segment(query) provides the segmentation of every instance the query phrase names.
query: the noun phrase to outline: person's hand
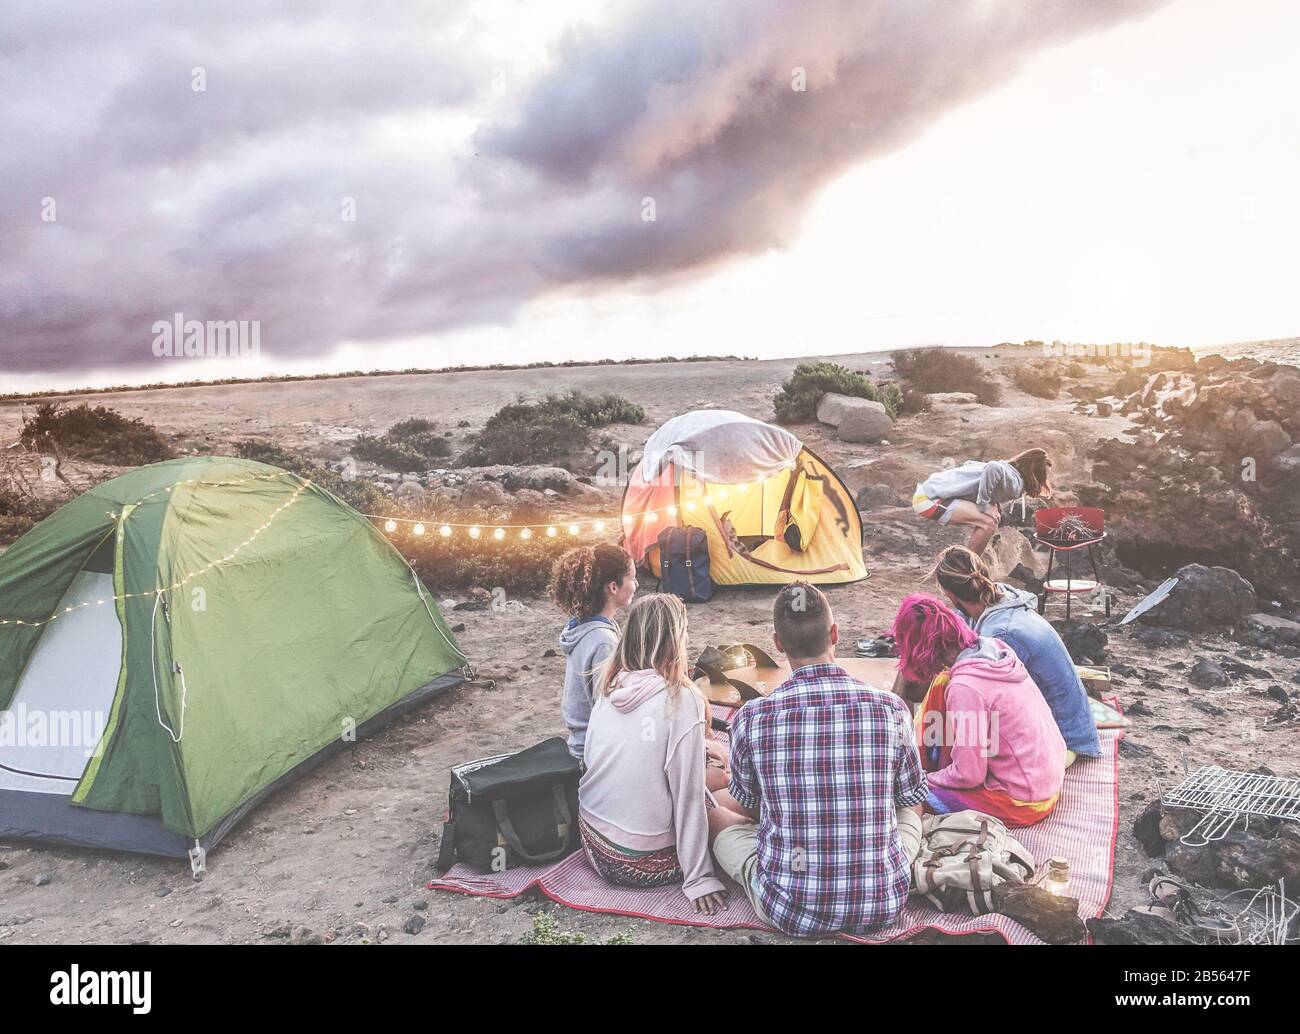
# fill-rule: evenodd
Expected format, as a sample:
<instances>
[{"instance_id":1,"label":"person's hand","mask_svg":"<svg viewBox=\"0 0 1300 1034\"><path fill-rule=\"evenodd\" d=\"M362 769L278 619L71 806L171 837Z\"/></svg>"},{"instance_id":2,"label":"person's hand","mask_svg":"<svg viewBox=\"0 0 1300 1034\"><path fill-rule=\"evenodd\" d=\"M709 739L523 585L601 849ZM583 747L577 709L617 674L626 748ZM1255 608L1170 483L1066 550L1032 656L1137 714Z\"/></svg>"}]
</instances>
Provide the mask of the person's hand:
<instances>
[{"instance_id":1,"label":"person's hand","mask_svg":"<svg viewBox=\"0 0 1300 1034\"><path fill-rule=\"evenodd\" d=\"M727 908L725 890L707 894L699 898L695 899L693 903L696 911L711 916Z\"/></svg>"}]
</instances>

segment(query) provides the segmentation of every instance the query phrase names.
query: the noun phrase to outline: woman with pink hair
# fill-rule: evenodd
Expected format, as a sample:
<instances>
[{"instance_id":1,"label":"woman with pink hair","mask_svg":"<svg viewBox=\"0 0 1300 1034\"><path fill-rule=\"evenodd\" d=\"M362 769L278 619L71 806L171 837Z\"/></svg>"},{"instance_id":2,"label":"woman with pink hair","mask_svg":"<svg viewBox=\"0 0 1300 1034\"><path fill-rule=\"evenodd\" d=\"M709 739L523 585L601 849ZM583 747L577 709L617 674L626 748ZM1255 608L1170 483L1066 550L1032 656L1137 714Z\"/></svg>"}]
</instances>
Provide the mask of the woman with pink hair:
<instances>
[{"instance_id":1,"label":"woman with pink hair","mask_svg":"<svg viewBox=\"0 0 1300 1034\"><path fill-rule=\"evenodd\" d=\"M902 600L891 629L898 647L900 674L907 682L929 687L916 719L918 744L930 791L926 810L942 814L969 809L997 817L1009 826L1029 826L1046 817L1055 806L1065 777L1066 747L1049 707L1013 650L1002 641L980 636L937 597L916 593Z\"/></svg>"}]
</instances>

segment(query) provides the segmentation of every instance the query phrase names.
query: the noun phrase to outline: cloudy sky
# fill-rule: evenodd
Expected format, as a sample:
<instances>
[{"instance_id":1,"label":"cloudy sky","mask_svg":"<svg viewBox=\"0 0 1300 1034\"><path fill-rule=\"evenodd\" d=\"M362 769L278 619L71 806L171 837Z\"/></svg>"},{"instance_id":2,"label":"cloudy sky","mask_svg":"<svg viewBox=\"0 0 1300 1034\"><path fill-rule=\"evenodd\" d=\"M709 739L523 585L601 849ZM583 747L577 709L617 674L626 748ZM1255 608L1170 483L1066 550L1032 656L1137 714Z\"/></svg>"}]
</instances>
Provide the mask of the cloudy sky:
<instances>
[{"instance_id":1,"label":"cloudy sky","mask_svg":"<svg viewBox=\"0 0 1300 1034\"><path fill-rule=\"evenodd\" d=\"M0 389L503 361L720 353L777 356L1032 338L1201 345L1298 334L1295 244L1300 231L1300 77L1295 56L1300 7L1288 0L717 0L407 0L185 3L6 0L0 21ZM260 320L261 355L248 360L157 359L152 324L180 312L189 320Z\"/></svg>"}]
</instances>

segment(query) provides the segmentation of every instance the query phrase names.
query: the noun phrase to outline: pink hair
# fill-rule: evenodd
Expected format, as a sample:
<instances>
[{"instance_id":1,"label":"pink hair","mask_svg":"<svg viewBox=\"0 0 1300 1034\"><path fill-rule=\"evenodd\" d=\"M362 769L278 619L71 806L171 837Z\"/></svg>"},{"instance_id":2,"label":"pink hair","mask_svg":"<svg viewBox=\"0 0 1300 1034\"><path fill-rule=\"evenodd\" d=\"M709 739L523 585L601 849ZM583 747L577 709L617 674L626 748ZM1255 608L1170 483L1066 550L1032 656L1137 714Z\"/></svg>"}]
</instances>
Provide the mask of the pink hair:
<instances>
[{"instance_id":1,"label":"pink hair","mask_svg":"<svg viewBox=\"0 0 1300 1034\"><path fill-rule=\"evenodd\" d=\"M899 668L908 681L927 684L948 666L962 650L978 642L978 634L961 620L950 607L931 595L919 593L907 596L900 604L891 629L899 651Z\"/></svg>"}]
</instances>

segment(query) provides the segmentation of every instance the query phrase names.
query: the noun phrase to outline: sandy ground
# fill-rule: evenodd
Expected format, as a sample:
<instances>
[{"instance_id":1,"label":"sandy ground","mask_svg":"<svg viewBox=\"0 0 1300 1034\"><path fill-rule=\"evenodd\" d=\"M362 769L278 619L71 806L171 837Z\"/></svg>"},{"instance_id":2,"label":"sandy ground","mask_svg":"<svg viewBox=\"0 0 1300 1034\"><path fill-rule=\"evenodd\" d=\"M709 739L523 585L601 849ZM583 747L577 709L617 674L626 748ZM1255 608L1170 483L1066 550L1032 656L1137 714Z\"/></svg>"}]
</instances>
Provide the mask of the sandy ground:
<instances>
[{"instance_id":1,"label":"sandy ground","mask_svg":"<svg viewBox=\"0 0 1300 1034\"><path fill-rule=\"evenodd\" d=\"M545 600L524 599L522 610L457 612L449 620L466 624L458 638L481 676L337 757L260 807L213 853L205 879L193 883L184 863L120 854L0 843L0 943L154 942L278 942L289 927L306 926L330 941L506 943L523 936L543 902L532 895L507 902L428 892L451 764L478 756L522 747L560 731L561 657L546 658L563 619ZM145 419L204 453L255 434L332 459L343 455L350 430L375 431L407 415L477 425L516 395L571 388L633 397L648 410L644 426L612 428L615 437L636 448L661 420L690 408L722 404L770 420L772 394L799 360L486 372L163 390L95 396L90 400ZM889 445L847 446L816 425L796 429L854 488L881 482L896 490L898 504L864 514L870 579L830 596L846 643L885 628L900 596L917 588L936 551L959 536L914 519L906 502L917 479L949 458L1005 456L1033 442L1054 450L1063 488L1088 477L1082 454L1094 439L1123 432L1125 420L1074 415L1069 401L1044 402L1007 389L1006 405L950 407L899 421ZM1121 751L1120 826L1111 914L1141 902L1152 861L1143 855L1130 829L1142 807L1191 765L1290 768L1296 755L1295 726L1267 726L1277 705L1263 695L1268 679L1241 678L1226 690L1203 692L1188 686L1184 670L1197 656L1239 655L1238 643L1204 638L1188 647L1149 651L1122 633L1113 633L1110 657L1150 674L1118 681L1123 702L1145 704ZM691 609L693 644L769 640L771 591L734 589ZM554 908L560 925L597 941L630 930L636 943L770 942L783 939L750 931L718 932ZM1249 661L1290 687L1298 662L1251 652ZM17 405L0 404L0 439L12 439L20 421ZM844 358L854 368L888 371L888 357L877 355ZM418 912L428 923L417 936L403 932L403 924ZM1121 608L1137 600L1121 594Z\"/></svg>"}]
</instances>

